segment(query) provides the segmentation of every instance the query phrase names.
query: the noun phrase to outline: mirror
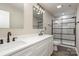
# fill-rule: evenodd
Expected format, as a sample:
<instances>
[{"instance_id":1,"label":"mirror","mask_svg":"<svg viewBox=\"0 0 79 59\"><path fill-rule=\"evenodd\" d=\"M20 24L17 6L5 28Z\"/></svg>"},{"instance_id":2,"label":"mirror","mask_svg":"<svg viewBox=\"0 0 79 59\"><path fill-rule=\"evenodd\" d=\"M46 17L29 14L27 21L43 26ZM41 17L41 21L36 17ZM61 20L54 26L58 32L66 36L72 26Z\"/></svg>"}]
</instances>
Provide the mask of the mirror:
<instances>
[{"instance_id":1,"label":"mirror","mask_svg":"<svg viewBox=\"0 0 79 59\"><path fill-rule=\"evenodd\" d=\"M23 28L24 26L24 4L22 3L0 3L0 28ZM3 18L2 19L2 17L3 17Z\"/></svg>"},{"instance_id":2,"label":"mirror","mask_svg":"<svg viewBox=\"0 0 79 59\"><path fill-rule=\"evenodd\" d=\"M33 29L43 29L43 12L40 12L42 11L34 6L33 7Z\"/></svg>"},{"instance_id":3,"label":"mirror","mask_svg":"<svg viewBox=\"0 0 79 59\"><path fill-rule=\"evenodd\" d=\"M9 20L10 13L8 11L0 10L0 28L9 28L10 27L9 24L10 26L9 22L10 18Z\"/></svg>"}]
</instances>

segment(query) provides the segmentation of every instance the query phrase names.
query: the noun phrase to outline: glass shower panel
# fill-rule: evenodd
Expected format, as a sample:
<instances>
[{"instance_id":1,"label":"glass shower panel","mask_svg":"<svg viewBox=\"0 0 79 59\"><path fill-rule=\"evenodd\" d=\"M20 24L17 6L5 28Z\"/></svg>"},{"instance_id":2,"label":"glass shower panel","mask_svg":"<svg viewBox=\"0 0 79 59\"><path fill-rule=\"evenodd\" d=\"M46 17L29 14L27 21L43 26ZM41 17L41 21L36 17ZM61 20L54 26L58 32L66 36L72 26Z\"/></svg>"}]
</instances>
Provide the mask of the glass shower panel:
<instances>
[{"instance_id":1,"label":"glass shower panel","mask_svg":"<svg viewBox=\"0 0 79 59\"><path fill-rule=\"evenodd\" d=\"M53 29L53 33L56 34L57 33L61 33L61 29Z\"/></svg>"},{"instance_id":2,"label":"glass shower panel","mask_svg":"<svg viewBox=\"0 0 79 59\"><path fill-rule=\"evenodd\" d=\"M60 35L61 31L61 27L62 29L61 24L61 19L55 19L57 20L53 21L53 31L54 37L54 41L58 43L61 43L61 33Z\"/></svg>"},{"instance_id":3,"label":"glass shower panel","mask_svg":"<svg viewBox=\"0 0 79 59\"><path fill-rule=\"evenodd\" d=\"M63 24L62 28L75 28L75 23L63 23L62 26Z\"/></svg>"},{"instance_id":4,"label":"glass shower panel","mask_svg":"<svg viewBox=\"0 0 79 59\"><path fill-rule=\"evenodd\" d=\"M62 34L62 44L70 45L75 46L75 27L76 29L75 24L75 18L70 18L72 19L63 19L62 22L63 22L62 25L62 32L61 30Z\"/></svg>"},{"instance_id":5,"label":"glass shower panel","mask_svg":"<svg viewBox=\"0 0 79 59\"><path fill-rule=\"evenodd\" d=\"M56 39L54 40L55 44L59 44L58 43L60 44L61 43L61 39Z\"/></svg>"},{"instance_id":6,"label":"glass shower panel","mask_svg":"<svg viewBox=\"0 0 79 59\"><path fill-rule=\"evenodd\" d=\"M76 23L76 19L74 18L63 19L65 18L61 19L58 20L53 22L53 30L54 38L57 42L57 40L61 42L61 44L69 45L76 46L76 33L75 32L76 28L76 24L74 23Z\"/></svg>"},{"instance_id":7,"label":"glass shower panel","mask_svg":"<svg viewBox=\"0 0 79 59\"><path fill-rule=\"evenodd\" d=\"M73 35L62 35L62 39L64 39L67 40L65 39L70 40L75 40L75 36Z\"/></svg>"},{"instance_id":8,"label":"glass shower panel","mask_svg":"<svg viewBox=\"0 0 79 59\"><path fill-rule=\"evenodd\" d=\"M65 23L74 23L76 21L73 19L63 19L62 22Z\"/></svg>"},{"instance_id":9,"label":"glass shower panel","mask_svg":"<svg viewBox=\"0 0 79 59\"><path fill-rule=\"evenodd\" d=\"M59 24L55 24L54 23L53 28L61 28L61 24L57 23Z\"/></svg>"},{"instance_id":10,"label":"glass shower panel","mask_svg":"<svg viewBox=\"0 0 79 59\"><path fill-rule=\"evenodd\" d=\"M62 44L68 45L75 46L75 42L73 41L66 40L62 40Z\"/></svg>"},{"instance_id":11,"label":"glass shower panel","mask_svg":"<svg viewBox=\"0 0 79 59\"><path fill-rule=\"evenodd\" d=\"M65 34L74 34L74 29L62 29L62 33Z\"/></svg>"},{"instance_id":12,"label":"glass shower panel","mask_svg":"<svg viewBox=\"0 0 79 59\"><path fill-rule=\"evenodd\" d=\"M54 34L54 38L56 39L56 38L60 39L61 37L61 35L59 34Z\"/></svg>"}]
</instances>

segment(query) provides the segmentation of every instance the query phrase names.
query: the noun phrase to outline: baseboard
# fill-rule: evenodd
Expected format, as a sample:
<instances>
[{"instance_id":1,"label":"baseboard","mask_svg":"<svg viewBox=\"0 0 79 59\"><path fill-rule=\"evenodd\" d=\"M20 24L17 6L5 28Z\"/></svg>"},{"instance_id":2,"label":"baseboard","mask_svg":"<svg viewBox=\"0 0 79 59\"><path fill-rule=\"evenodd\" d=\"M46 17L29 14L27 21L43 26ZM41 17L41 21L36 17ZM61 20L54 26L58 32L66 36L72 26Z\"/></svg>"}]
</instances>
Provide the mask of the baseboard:
<instances>
[{"instance_id":1,"label":"baseboard","mask_svg":"<svg viewBox=\"0 0 79 59\"><path fill-rule=\"evenodd\" d=\"M77 48L75 47L76 52L79 57L79 54Z\"/></svg>"}]
</instances>

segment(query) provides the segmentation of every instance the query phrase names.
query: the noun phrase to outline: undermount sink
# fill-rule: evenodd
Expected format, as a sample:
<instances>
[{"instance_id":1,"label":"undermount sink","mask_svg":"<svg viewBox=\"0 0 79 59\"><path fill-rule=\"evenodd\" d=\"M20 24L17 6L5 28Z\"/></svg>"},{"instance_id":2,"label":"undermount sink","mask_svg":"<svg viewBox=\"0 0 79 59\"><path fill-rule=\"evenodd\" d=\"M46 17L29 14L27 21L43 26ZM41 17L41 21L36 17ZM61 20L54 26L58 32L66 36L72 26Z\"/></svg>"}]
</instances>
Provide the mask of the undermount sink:
<instances>
[{"instance_id":1,"label":"undermount sink","mask_svg":"<svg viewBox=\"0 0 79 59\"><path fill-rule=\"evenodd\" d=\"M14 41L16 42L12 42L3 44L0 45L0 55L4 55L7 54L8 56L9 52L12 52L18 49L20 49L20 47L21 47L27 43L23 42L24 41ZM21 46L21 45L22 45L22 46Z\"/></svg>"},{"instance_id":2,"label":"undermount sink","mask_svg":"<svg viewBox=\"0 0 79 59\"><path fill-rule=\"evenodd\" d=\"M33 45L45 40L47 40L47 38L51 39L48 37L52 37L52 35L44 35L40 36L35 34L36 35L27 35L17 36L16 40L14 41L11 40L8 44L6 40L5 40L4 44L1 44L0 47L0 56L10 56L20 51L25 49L26 47L26 49Z\"/></svg>"}]
</instances>

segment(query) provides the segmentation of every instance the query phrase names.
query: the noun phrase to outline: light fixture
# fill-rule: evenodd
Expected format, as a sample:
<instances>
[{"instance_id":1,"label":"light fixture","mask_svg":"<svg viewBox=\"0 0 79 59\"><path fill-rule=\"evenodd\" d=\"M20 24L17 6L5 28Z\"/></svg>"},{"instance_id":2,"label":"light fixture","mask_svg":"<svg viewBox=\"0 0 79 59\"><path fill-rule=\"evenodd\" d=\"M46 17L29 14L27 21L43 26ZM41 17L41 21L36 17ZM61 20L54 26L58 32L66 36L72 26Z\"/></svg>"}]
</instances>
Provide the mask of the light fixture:
<instances>
[{"instance_id":1,"label":"light fixture","mask_svg":"<svg viewBox=\"0 0 79 59\"><path fill-rule=\"evenodd\" d=\"M36 10L35 6L33 9L34 10Z\"/></svg>"},{"instance_id":2,"label":"light fixture","mask_svg":"<svg viewBox=\"0 0 79 59\"><path fill-rule=\"evenodd\" d=\"M37 14L40 15L38 14L42 14L41 13L40 9Z\"/></svg>"},{"instance_id":3,"label":"light fixture","mask_svg":"<svg viewBox=\"0 0 79 59\"><path fill-rule=\"evenodd\" d=\"M39 12L36 14L45 13L45 11L41 5L38 4L34 5L35 8L36 8L36 11L38 11L39 9L40 13ZM35 9L34 10L35 10Z\"/></svg>"},{"instance_id":4,"label":"light fixture","mask_svg":"<svg viewBox=\"0 0 79 59\"><path fill-rule=\"evenodd\" d=\"M45 13L45 10L43 10L43 13Z\"/></svg>"},{"instance_id":5,"label":"light fixture","mask_svg":"<svg viewBox=\"0 0 79 59\"><path fill-rule=\"evenodd\" d=\"M57 8L61 8L62 6L63 5L58 5Z\"/></svg>"},{"instance_id":6,"label":"light fixture","mask_svg":"<svg viewBox=\"0 0 79 59\"><path fill-rule=\"evenodd\" d=\"M39 15L40 13L41 12L36 13Z\"/></svg>"},{"instance_id":7,"label":"light fixture","mask_svg":"<svg viewBox=\"0 0 79 59\"><path fill-rule=\"evenodd\" d=\"M63 16L60 18L68 18L68 16Z\"/></svg>"}]
</instances>

